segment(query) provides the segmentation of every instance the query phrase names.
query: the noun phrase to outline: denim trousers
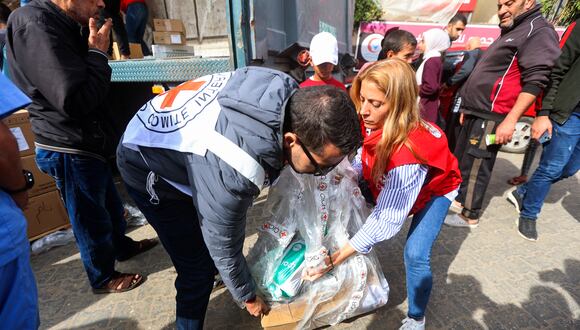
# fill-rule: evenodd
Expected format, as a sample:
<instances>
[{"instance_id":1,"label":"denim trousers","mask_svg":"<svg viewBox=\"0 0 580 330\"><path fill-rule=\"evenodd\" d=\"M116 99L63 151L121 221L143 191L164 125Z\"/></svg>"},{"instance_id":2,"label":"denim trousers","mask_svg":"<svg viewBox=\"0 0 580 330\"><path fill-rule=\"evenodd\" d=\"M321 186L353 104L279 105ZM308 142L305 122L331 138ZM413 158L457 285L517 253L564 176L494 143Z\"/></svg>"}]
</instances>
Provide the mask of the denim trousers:
<instances>
[{"instance_id":1,"label":"denim trousers","mask_svg":"<svg viewBox=\"0 0 580 330\"><path fill-rule=\"evenodd\" d=\"M37 165L41 171L53 177L63 200L72 225L82 261L90 283L93 288L100 288L110 279L114 272L114 265L116 257L127 253L134 243L129 237L125 236L126 224L124 217L124 208L113 181L112 175L108 164L96 158L82 155L63 153L36 148L36 159Z\"/></svg>"},{"instance_id":2,"label":"denim trousers","mask_svg":"<svg viewBox=\"0 0 580 330\"><path fill-rule=\"evenodd\" d=\"M561 180L574 175L580 168L580 113L574 112L564 124L560 125L552 121L553 128L551 140L544 144L542 153L539 165L529 181L517 189L517 193L522 197L522 208L520 213L520 217L532 220L536 220L540 212L546 197L549 192L551 185Z\"/></svg>"},{"instance_id":3,"label":"denim trousers","mask_svg":"<svg viewBox=\"0 0 580 330\"><path fill-rule=\"evenodd\" d=\"M148 47L144 41L143 38L148 20L148 9L145 3L136 2L128 5L126 15L125 25L128 39L130 43L136 43L141 44L143 55L147 56L151 54Z\"/></svg>"},{"instance_id":4,"label":"denim trousers","mask_svg":"<svg viewBox=\"0 0 580 330\"><path fill-rule=\"evenodd\" d=\"M128 192L156 232L161 242L171 259L177 273L175 284L177 293L176 298L176 323L177 329L202 329L210 295L213 288L214 277L217 272L216 268L203 239L197 212L191 197L176 191L173 197L168 197L160 193L158 203L151 203L150 195L126 185ZM155 185L157 191L173 189L161 178Z\"/></svg>"},{"instance_id":5,"label":"denim trousers","mask_svg":"<svg viewBox=\"0 0 580 330\"><path fill-rule=\"evenodd\" d=\"M406 243L404 250L404 260L406 272L407 292L409 309L408 316L415 319L420 319L424 317L431 291L433 281L430 261L431 251L434 243L441 229L444 219L452 202L446 196L438 196L432 198L421 211L413 216Z\"/></svg>"}]
</instances>

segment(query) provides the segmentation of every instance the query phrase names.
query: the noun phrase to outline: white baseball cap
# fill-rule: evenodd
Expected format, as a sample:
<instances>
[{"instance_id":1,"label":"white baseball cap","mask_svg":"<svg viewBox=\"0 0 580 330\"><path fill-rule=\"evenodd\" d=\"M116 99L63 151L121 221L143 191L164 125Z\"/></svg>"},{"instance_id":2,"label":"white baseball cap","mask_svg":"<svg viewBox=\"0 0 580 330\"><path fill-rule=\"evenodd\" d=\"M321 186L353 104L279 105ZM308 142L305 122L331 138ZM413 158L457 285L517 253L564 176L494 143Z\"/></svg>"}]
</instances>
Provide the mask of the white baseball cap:
<instances>
[{"instance_id":1,"label":"white baseball cap","mask_svg":"<svg viewBox=\"0 0 580 330\"><path fill-rule=\"evenodd\" d=\"M312 63L315 65L319 65L326 62L331 63L334 65L338 65L338 47L337 40L331 33L327 32L321 32L313 37L310 44L310 54L312 58Z\"/></svg>"}]
</instances>

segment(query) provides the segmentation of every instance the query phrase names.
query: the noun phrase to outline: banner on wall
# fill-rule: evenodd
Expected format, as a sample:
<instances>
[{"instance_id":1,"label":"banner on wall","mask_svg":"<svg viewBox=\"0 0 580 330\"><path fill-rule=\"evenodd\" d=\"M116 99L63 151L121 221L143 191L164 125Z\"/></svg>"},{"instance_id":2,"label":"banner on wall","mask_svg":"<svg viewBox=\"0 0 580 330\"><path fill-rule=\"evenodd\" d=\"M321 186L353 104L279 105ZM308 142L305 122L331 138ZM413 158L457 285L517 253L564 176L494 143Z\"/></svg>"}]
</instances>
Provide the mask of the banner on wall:
<instances>
[{"instance_id":1,"label":"banner on wall","mask_svg":"<svg viewBox=\"0 0 580 330\"><path fill-rule=\"evenodd\" d=\"M361 67L367 62L376 61L381 48L381 42L386 31L394 27L398 27L403 30L410 31L420 42L423 32L433 28L444 28L444 25L429 23L403 22L395 21L375 21L373 22L361 22L359 28L357 41L356 56L358 62L357 69ZM470 37L480 37L482 48L485 49L498 38L500 34L500 28L496 25L475 25L468 24L462 35L457 40L452 43L450 50L464 50ZM560 37L566 29L557 26L556 30Z\"/></svg>"}]
</instances>

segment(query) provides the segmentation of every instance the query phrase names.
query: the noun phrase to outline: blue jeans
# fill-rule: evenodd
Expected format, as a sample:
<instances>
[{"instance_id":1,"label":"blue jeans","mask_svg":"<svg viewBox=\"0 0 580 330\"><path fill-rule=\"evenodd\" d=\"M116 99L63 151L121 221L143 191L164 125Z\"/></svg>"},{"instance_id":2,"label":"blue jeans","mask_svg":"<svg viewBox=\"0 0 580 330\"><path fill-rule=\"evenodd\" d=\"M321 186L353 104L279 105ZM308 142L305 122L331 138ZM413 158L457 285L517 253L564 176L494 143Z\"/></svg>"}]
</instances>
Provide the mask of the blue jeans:
<instances>
[{"instance_id":1,"label":"blue jeans","mask_svg":"<svg viewBox=\"0 0 580 330\"><path fill-rule=\"evenodd\" d=\"M135 242L125 235L126 224L123 205L115 186L109 166L105 162L98 159L86 156L50 151L36 148L36 161L39 169L53 177L66 207L73 229L84 267L92 287L97 288L101 287L110 279L114 272L115 258L127 253Z\"/></svg>"},{"instance_id":2,"label":"blue jeans","mask_svg":"<svg viewBox=\"0 0 580 330\"><path fill-rule=\"evenodd\" d=\"M522 197L522 208L520 213L520 217L532 220L536 220L540 212L546 197L549 192L551 185L561 180L574 175L580 168L580 114L576 113L572 113L569 119L562 126L552 121L553 127L552 138L549 142L545 143L540 162L538 167L529 181L517 189L517 193Z\"/></svg>"},{"instance_id":3,"label":"blue jeans","mask_svg":"<svg viewBox=\"0 0 580 330\"><path fill-rule=\"evenodd\" d=\"M128 5L126 14L126 18L125 25L129 42L141 44L143 55L147 56L151 54L147 45L143 40L144 35L148 19L148 9L145 3L136 2Z\"/></svg>"},{"instance_id":4,"label":"blue jeans","mask_svg":"<svg viewBox=\"0 0 580 330\"><path fill-rule=\"evenodd\" d=\"M420 319L424 317L426 308L429 300L433 282L430 261L431 251L434 243L440 231L446 215L451 204L450 200L443 196L438 196L431 199L422 210L413 216L412 222L407 236L407 240L404 251L404 258L406 273L408 303L409 307L408 316L415 319Z\"/></svg>"},{"instance_id":5,"label":"blue jeans","mask_svg":"<svg viewBox=\"0 0 580 330\"><path fill-rule=\"evenodd\" d=\"M177 293L176 298L176 329L182 330L202 329L206 312L213 286L214 277L217 272L216 268L203 239L196 209L193 202L192 197L176 192L171 196L164 196L160 191L175 190L162 179L155 183L155 188L159 194L159 204L151 204L149 194L137 190L126 184L129 194L157 233L162 244L169 255L177 273L175 284Z\"/></svg>"}]
</instances>

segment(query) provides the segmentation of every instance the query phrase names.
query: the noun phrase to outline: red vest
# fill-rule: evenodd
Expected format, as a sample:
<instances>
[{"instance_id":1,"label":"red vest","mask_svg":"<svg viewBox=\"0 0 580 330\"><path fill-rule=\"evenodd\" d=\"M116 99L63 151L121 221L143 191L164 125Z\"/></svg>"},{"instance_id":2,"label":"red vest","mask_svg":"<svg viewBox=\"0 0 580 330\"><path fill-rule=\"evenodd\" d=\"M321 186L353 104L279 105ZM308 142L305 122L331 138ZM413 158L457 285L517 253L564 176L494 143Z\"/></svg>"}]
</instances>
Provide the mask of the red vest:
<instances>
[{"instance_id":1,"label":"red vest","mask_svg":"<svg viewBox=\"0 0 580 330\"><path fill-rule=\"evenodd\" d=\"M433 124L427 124L426 128L423 124L411 132L408 139L411 143L413 150L418 156L414 155L408 147L403 146L392 155L385 169L385 175L392 169L399 166L411 164L423 164L429 167L425 182L414 204L410 214L414 214L418 212L430 201L433 196L443 196L459 187L462 180L457 160L449 150L447 140L440 128ZM369 184L370 189L376 201L385 182L373 183L371 172L374 165L376 156L375 149L382 135L382 130L378 130L367 135L363 126L363 135L364 139L362 153L363 177ZM424 160L422 162L418 157Z\"/></svg>"}]
</instances>

